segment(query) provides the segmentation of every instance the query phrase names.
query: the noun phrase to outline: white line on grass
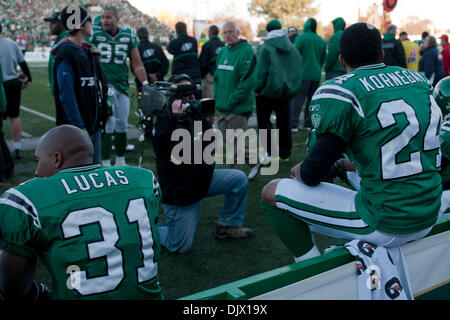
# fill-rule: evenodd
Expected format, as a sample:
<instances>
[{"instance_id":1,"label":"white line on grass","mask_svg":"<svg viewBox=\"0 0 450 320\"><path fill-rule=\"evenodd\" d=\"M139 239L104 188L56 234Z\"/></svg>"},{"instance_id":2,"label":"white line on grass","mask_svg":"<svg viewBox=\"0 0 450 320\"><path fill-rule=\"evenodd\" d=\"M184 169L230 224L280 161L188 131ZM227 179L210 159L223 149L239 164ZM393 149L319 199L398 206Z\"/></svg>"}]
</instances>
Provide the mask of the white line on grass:
<instances>
[{"instance_id":1,"label":"white line on grass","mask_svg":"<svg viewBox=\"0 0 450 320\"><path fill-rule=\"evenodd\" d=\"M55 122L56 120L55 118L40 112L24 106L21 106L21 110L22 108L23 110L39 116L48 120ZM135 127L134 125L128 124L128 128ZM30 136L31 138L31 135Z\"/></svg>"}]
</instances>

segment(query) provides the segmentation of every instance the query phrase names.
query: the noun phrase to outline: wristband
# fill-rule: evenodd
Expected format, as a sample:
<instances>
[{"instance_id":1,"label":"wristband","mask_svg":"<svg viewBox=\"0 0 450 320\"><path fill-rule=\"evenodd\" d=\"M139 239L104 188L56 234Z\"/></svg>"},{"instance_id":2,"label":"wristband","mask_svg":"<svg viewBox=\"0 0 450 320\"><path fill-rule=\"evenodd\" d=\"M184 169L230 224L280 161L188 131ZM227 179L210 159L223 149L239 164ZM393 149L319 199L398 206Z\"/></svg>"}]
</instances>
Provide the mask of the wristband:
<instances>
[{"instance_id":1,"label":"wristband","mask_svg":"<svg viewBox=\"0 0 450 320\"><path fill-rule=\"evenodd\" d=\"M149 82L146 80L144 80L142 84L144 86L149 85Z\"/></svg>"}]
</instances>

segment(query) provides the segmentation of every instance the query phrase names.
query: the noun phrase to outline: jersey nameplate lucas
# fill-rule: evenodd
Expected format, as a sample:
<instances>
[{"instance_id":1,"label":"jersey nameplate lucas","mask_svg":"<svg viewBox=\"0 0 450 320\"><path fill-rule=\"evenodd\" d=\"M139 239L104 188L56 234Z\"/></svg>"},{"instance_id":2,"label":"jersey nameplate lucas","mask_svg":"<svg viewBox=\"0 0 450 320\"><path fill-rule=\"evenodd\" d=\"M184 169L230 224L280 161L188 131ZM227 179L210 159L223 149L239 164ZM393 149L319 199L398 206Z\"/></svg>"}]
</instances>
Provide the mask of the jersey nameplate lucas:
<instances>
[{"instance_id":1,"label":"jersey nameplate lucas","mask_svg":"<svg viewBox=\"0 0 450 320\"><path fill-rule=\"evenodd\" d=\"M113 175L108 171L104 171L102 177L99 173L81 174L71 177L71 180L67 180L64 178L60 180L65 190L68 195L80 192L90 191L88 190L96 189L112 187L120 185L128 185L129 181L124 172L120 170L115 170Z\"/></svg>"}]
</instances>

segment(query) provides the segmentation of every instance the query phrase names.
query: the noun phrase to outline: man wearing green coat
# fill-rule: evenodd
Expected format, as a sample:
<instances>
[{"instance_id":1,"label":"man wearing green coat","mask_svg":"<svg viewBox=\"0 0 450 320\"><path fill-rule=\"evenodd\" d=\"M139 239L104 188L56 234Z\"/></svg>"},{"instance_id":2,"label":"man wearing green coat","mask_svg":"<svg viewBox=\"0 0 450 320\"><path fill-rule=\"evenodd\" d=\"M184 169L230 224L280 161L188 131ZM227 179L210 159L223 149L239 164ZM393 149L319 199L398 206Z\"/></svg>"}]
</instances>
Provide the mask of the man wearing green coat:
<instances>
[{"instance_id":1,"label":"man wearing green coat","mask_svg":"<svg viewBox=\"0 0 450 320\"><path fill-rule=\"evenodd\" d=\"M67 37L67 33L62 23L59 18L60 12L54 12L49 16L44 18L44 21L49 22L50 32L52 35L56 35L56 38L52 45L53 48L57 46L61 41ZM48 65L48 73L50 89L53 96L54 94L54 57L50 54Z\"/></svg>"},{"instance_id":2,"label":"man wearing green coat","mask_svg":"<svg viewBox=\"0 0 450 320\"><path fill-rule=\"evenodd\" d=\"M281 23L277 20L271 20L265 28L268 32L267 39L258 51L257 66L256 95L256 108L258 128L271 132L272 126L270 119L271 114L274 110L276 114L276 124L279 131L279 155L282 160L290 158L292 146L292 136L290 124L290 112L289 99L294 97L300 91L301 83L302 57L298 51L292 44L282 29ZM266 150L269 156L271 155L271 139L268 135Z\"/></svg>"},{"instance_id":3,"label":"man wearing green coat","mask_svg":"<svg viewBox=\"0 0 450 320\"><path fill-rule=\"evenodd\" d=\"M0 182L4 182L5 179L13 175L14 171L14 163L12 158L4 136L2 126L3 128L3 119L6 118L6 113L7 103L5 91L3 85L2 69L0 64Z\"/></svg>"},{"instance_id":4,"label":"man wearing green coat","mask_svg":"<svg viewBox=\"0 0 450 320\"><path fill-rule=\"evenodd\" d=\"M311 119L309 109L309 104L314 93L319 86L321 78L322 69L326 56L326 43L316 32L317 24L316 20L311 18L307 20L304 26L304 33L298 36L295 41L294 44L303 58L303 65L301 79L301 88L299 93L291 102L291 112L292 117L291 122L293 131L297 131L299 118L301 110L306 98L306 103L304 111L304 117L303 128L308 130L312 128Z\"/></svg>"},{"instance_id":5,"label":"man wearing green coat","mask_svg":"<svg viewBox=\"0 0 450 320\"><path fill-rule=\"evenodd\" d=\"M339 44L341 36L345 27L345 22L343 18L339 17L331 21L334 28L334 33L330 39L328 45L328 51L327 60L324 68L326 76L326 80L328 80L338 76L346 74L346 71L340 63L339 60L340 51L339 48Z\"/></svg>"},{"instance_id":6,"label":"man wearing green coat","mask_svg":"<svg viewBox=\"0 0 450 320\"><path fill-rule=\"evenodd\" d=\"M247 41L239 39L239 26L234 22L231 21L224 24L223 29L224 41L226 45L220 52L217 58L214 80L214 96L216 104L216 108L219 113L217 124L224 137L226 137L226 129L242 129L246 132L248 125L248 118L252 115L255 102L254 90L256 77L255 76L256 59L252 47ZM239 169L241 164L237 164L238 149L243 146L237 146L236 140L234 143L234 159L232 164L228 163L230 168ZM245 148L245 159L249 159L247 146Z\"/></svg>"}]
</instances>

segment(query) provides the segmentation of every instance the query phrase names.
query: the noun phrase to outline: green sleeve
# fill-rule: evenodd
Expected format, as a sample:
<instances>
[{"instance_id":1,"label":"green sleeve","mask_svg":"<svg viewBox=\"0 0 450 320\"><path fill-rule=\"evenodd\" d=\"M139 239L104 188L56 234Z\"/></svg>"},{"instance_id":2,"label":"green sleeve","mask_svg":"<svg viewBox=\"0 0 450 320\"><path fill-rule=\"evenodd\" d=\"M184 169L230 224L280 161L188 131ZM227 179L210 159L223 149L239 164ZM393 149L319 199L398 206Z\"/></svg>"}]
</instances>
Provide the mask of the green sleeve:
<instances>
[{"instance_id":1,"label":"green sleeve","mask_svg":"<svg viewBox=\"0 0 450 320\"><path fill-rule=\"evenodd\" d=\"M254 91L255 81L255 75L256 59L253 53L253 50L249 47L247 51L240 61L238 67L239 79L236 88L233 92L230 97L228 109L232 110L234 106L238 105L241 101L245 100L249 93L249 91Z\"/></svg>"},{"instance_id":2,"label":"green sleeve","mask_svg":"<svg viewBox=\"0 0 450 320\"><path fill-rule=\"evenodd\" d=\"M341 138L347 143L351 140L353 129L356 125L353 120L355 111L350 103L335 99L329 98L314 98L314 96L310 104L311 119L317 135L329 134L333 134Z\"/></svg>"},{"instance_id":3,"label":"green sleeve","mask_svg":"<svg viewBox=\"0 0 450 320\"><path fill-rule=\"evenodd\" d=\"M269 71L270 61L269 52L263 48L262 48L259 52L257 60L256 77L256 81L255 92L258 93L262 91L266 84Z\"/></svg>"},{"instance_id":4,"label":"green sleeve","mask_svg":"<svg viewBox=\"0 0 450 320\"><path fill-rule=\"evenodd\" d=\"M26 207L22 207L15 202L13 198L8 198L7 191L0 199L0 248L10 253L29 258L35 257L36 253L35 249L37 236L39 230L35 225L36 221L31 214L26 214Z\"/></svg>"},{"instance_id":5,"label":"green sleeve","mask_svg":"<svg viewBox=\"0 0 450 320\"><path fill-rule=\"evenodd\" d=\"M328 44L328 52L325 67L325 71L327 71L331 69L335 64L338 58L339 47L339 43L335 40L337 39L335 35L333 35L330 40Z\"/></svg>"},{"instance_id":6,"label":"green sleeve","mask_svg":"<svg viewBox=\"0 0 450 320\"><path fill-rule=\"evenodd\" d=\"M6 97L3 85L2 72L1 65L0 68L0 113L2 113L6 111L6 106L7 102L6 101Z\"/></svg>"}]
</instances>

